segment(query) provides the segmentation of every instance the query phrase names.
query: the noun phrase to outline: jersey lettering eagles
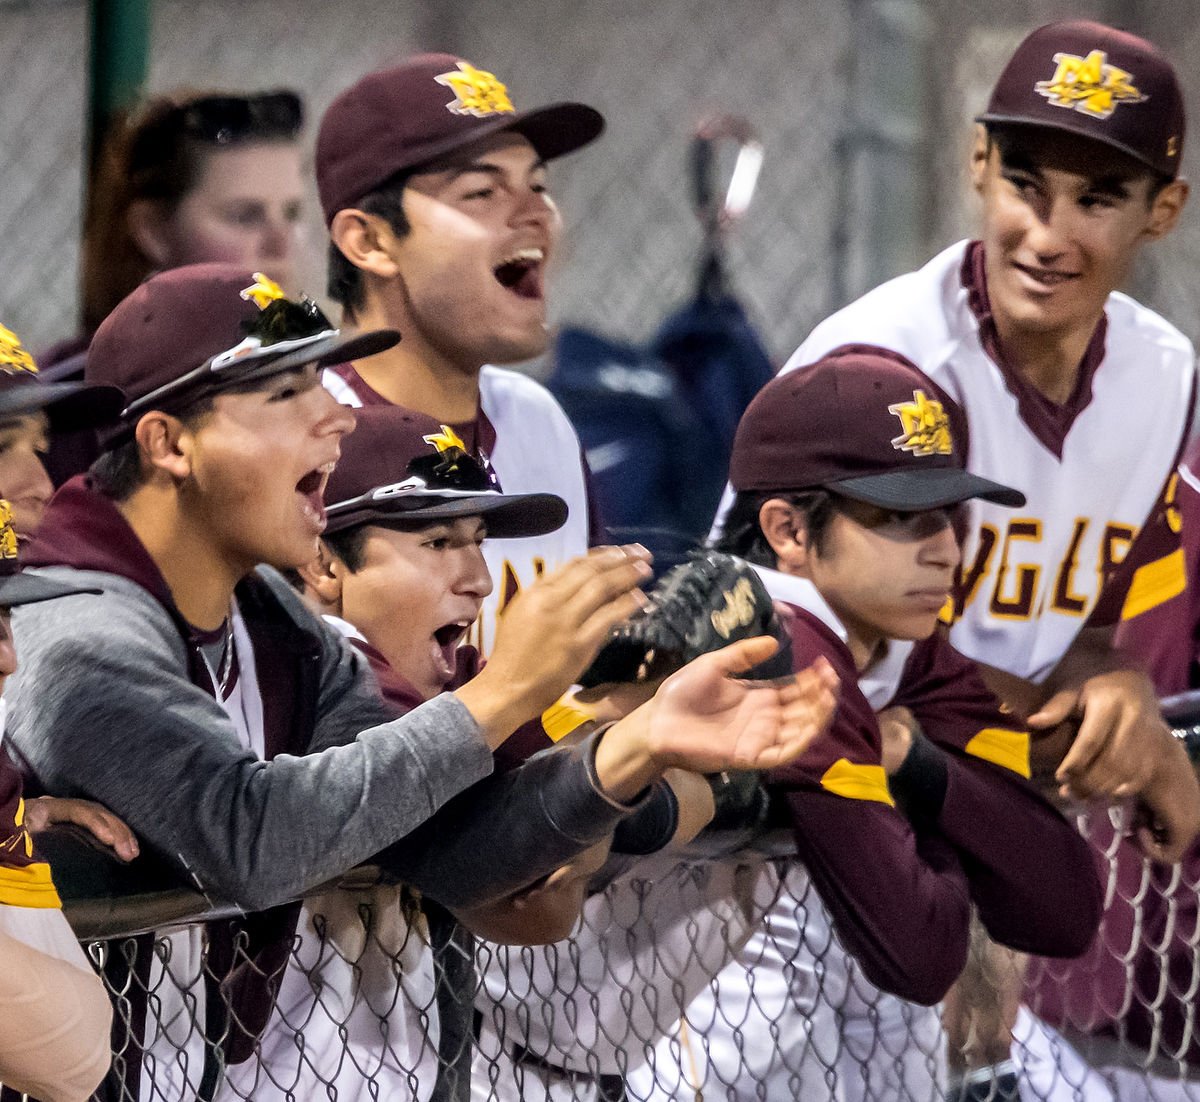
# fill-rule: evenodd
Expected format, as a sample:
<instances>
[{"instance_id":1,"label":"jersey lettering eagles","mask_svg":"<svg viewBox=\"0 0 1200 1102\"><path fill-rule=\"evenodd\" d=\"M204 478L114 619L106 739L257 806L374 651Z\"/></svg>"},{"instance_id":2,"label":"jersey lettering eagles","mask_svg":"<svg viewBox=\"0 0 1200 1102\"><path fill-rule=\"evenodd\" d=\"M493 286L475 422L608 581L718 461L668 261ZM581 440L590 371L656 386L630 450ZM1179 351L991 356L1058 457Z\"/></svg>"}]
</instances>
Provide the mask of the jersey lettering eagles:
<instances>
[{"instance_id":1,"label":"jersey lettering eagles","mask_svg":"<svg viewBox=\"0 0 1200 1102\"><path fill-rule=\"evenodd\" d=\"M1135 617L1183 591L1184 574L1170 477L1189 431L1196 371L1192 344L1163 319L1126 296L1114 293L1082 362L1077 391L1062 406L1049 402L1006 363L997 342L984 280L982 245L962 242L944 251L921 269L885 283L821 323L782 369L798 370L843 345L873 345L905 356L961 405L968 427L967 464L970 471L1023 491L1028 502L1019 510L972 500L951 638L960 652L1033 681L1045 679L1085 624L1112 624Z\"/></svg>"},{"instance_id":2,"label":"jersey lettering eagles","mask_svg":"<svg viewBox=\"0 0 1200 1102\"><path fill-rule=\"evenodd\" d=\"M543 574L586 552L592 532L587 485L578 437L562 409L542 385L515 372L485 365L480 375L481 413L474 424L452 426L469 445L480 447L489 457L505 494L552 493L566 500L569 512L562 529L537 537L485 540L483 551L494 586L467 638L485 658L493 646L497 619L516 594ZM388 404L387 400L367 385L349 363L325 370L323 384L340 403L351 406Z\"/></svg>"}]
</instances>

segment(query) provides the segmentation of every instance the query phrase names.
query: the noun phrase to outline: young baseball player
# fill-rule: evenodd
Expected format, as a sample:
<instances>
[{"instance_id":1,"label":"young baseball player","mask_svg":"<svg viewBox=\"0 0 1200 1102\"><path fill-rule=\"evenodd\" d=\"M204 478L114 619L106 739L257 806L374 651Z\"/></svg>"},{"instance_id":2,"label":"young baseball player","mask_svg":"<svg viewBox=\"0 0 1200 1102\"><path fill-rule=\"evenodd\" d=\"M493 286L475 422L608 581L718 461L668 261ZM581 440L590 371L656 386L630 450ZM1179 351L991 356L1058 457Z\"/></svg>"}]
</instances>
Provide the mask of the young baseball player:
<instances>
[{"instance_id":1,"label":"young baseball player","mask_svg":"<svg viewBox=\"0 0 1200 1102\"><path fill-rule=\"evenodd\" d=\"M48 447L50 427L68 432L89 427L118 414L123 405L119 392L110 387L87 387L77 382L42 383L37 365L13 331L0 324L0 493L10 504L13 523L20 539L32 536L54 489L42 460Z\"/></svg>"},{"instance_id":2,"label":"young baseball player","mask_svg":"<svg viewBox=\"0 0 1200 1102\"><path fill-rule=\"evenodd\" d=\"M450 54L418 55L364 77L334 100L321 120L316 149L316 178L331 240L329 292L355 324L395 328L405 340L385 353L329 369L324 381L339 400L355 406L392 403L432 416L488 455L506 493L553 492L569 503L565 525L532 540L489 539L484 552L495 586L470 637L485 655L490 651L499 614L519 588L600 540L577 436L557 402L537 382L500 366L539 356L547 348L546 277L561 235L561 220L548 188L547 162L593 141L604 125L599 112L578 103L561 103L520 111L498 77Z\"/></svg>"},{"instance_id":3,"label":"young baseball player","mask_svg":"<svg viewBox=\"0 0 1200 1102\"><path fill-rule=\"evenodd\" d=\"M1019 506L1021 494L966 471L941 391L898 357L848 351L769 384L745 413L734 444L731 479L737 490L723 549L749 558L775 598L785 603L794 661L801 668L820 654L843 679L838 708L829 731L792 765L767 776L778 821L793 828L798 860L763 928L686 1010L686 1027L660 1044L651 1059L630 1078L633 1097L688 1097L720 1087L729 1098L819 1096L829 1068L806 1080L809 1045L837 1064L838 1026L818 992L835 1001L846 979L836 968L805 970L788 939L798 933L812 945L832 936L814 907L805 915L803 880L809 876L829 909L835 931L873 982L909 998L935 1003L956 978L966 958L969 911L973 903L989 930L1004 942L1064 957L1083 952L1097 927L1101 893L1084 841L1029 783L1028 737L984 685L973 663L956 653L935 629L960 557L953 525L959 503L976 497ZM806 1028L781 1033L763 1021L786 999L805 1008ZM891 1075L900 1080L928 1056L917 1050L895 1060ZM532 988L553 990L552 970ZM641 1053L626 1053L631 1065L642 1064ZM614 949L627 931L612 935Z\"/></svg>"},{"instance_id":4,"label":"young baseball player","mask_svg":"<svg viewBox=\"0 0 1200 1102\"><path fill-rule=\"evenodd\" d=\"M89 354L88 379L120 386L127 404L93 473L65 485L48 508L30 557L52 579L105 585L93 606L71 598L19 614L14 625L27 659L11 690L11 742L50 791L97 796L205 892L261 914L209 929L208 971L224 979L234 1005L206 1007L195 932L175 936L166 982L142 1072L168 1098L219 1078L222 1064L245 1060L267 1018L302 906L283 902L373 856L395 876L455 907L470 907L527 885L607 836L666 767L679 763L702 769L769 762L799 752L833 708L827 673L818 670L789 686L760 686L726 677L764 658L773 644L752 640L688 667L649 704L576 747L540 756L456 802L451 798L493 771L492 751L512 730L556 701L615 623L642 603L632 592L649 571L637 549L603 548L558 570L511 605L489 666L467 684L392 720L356 654L310 616L284 581L258 565L293 568L310 560L324 526L322 492L354 415L318 385L321 363L378 352L399 338L389 330L343 335L308 301L291 303L271 281L222 265L197 265L156 275L126 299L98 330ZM199 1037L197 1020L223 1038L223 1056ZM187 996L173 1008L168 992Z\"/></svg>"},{"instance_id":5,"label":"young baseball player","mask_svg":"<svg viewBox=\"0 0 1200 1102\"><path fill-rule=\"evenodd\" d=\"M1185 123L1182 92L1170 63L1152 43L1097 23L1070 20L1037 29L1013 52L977 124L970 174L982 207L981 237L946 249L920 270L884 284L819 324L783 369L797 370L843 345L871 345L903 356L920 367L964 408L969 427L967 469L1011 484L1026 494L1027 506L1009 514L982 500L970 504L950 637L961 652L982 664L992 689L1029 719L1035 750L1070 797L1136 798L1148 812L1137 842L1155 860L1177 860L1200 828L1200 788L1185 756L1165 732L1150 679L1112 649L1113 630L1183 589L1178 537L1164 517L1163 493L1189 433L1195 385L1194 351L1186 338L1156 314L1118 292L1141 248L1175 228L1189 190L1178 176ZM1008 1041L998 1038L984 1060L1001 1058Z\"/></svg>"}]
</instances>

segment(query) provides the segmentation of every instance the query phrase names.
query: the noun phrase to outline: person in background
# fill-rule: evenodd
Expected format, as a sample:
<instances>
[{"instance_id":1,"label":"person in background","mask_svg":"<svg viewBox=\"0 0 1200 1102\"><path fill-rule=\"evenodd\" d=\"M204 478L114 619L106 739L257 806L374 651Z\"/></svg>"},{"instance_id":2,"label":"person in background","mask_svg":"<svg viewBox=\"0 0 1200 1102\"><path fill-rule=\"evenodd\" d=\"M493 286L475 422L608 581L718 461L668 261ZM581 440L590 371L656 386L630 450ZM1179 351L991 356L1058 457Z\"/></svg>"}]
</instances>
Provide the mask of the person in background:
<instances>
[{"instance_id":1,"label":"person in background","mask_svg":"<svg viewBox=\"0 0 1200 1102\"><path fill-rule=\"evenodd\" d=\"M103 147L85 218L81 265L81 327L78 334L49 348L38 357L48 382L82 379L88 343L101 321L147 277L158 271L198 262L229 262L251 271L262 271L286 287L293 278L305 193L300 136L304 120L303 100L290 89L257 92L175 91L153 97L115 123ZM53 426L46 465L55 486L86 469L101 451L92 431Z\"/></svg>"}]
</instances>

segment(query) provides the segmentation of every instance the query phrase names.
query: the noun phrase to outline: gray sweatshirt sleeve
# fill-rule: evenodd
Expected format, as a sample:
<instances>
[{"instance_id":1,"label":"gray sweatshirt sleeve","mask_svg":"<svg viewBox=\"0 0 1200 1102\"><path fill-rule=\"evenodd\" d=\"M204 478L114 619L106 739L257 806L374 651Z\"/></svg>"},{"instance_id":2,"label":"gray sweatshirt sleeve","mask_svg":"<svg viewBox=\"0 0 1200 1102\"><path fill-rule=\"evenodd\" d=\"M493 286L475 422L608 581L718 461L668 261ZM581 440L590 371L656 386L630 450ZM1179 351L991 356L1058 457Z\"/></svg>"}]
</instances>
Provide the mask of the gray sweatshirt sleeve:
<instances>
[{"instance_id":1,"label":"gray sweatshirt sleeve","mask_svg":"<svg viewBox=\"0 0 1200 1102\"><path fill-rule=\"evenodd\" d=\"M187 679L185 647L166 614L130 582L80 572L75 579L98 578L109 590L103 595L70 597L17 609L13 621L21 667L8 687L8 743L51 793L92 798L113 809L145 840L186 869L204 892L253 910L276 904L341 873L413 831L451 797L491 773L492 757L473 718L453 695L445 695L398 719L361 732L353 741L302 757L281 755L266 763L242 747L223 708ZM340 655L326 656L322 671L321 704L342 731L355 714L370 716L370 684L358 686L354 666Z\"/></svg>"}]
</instances>

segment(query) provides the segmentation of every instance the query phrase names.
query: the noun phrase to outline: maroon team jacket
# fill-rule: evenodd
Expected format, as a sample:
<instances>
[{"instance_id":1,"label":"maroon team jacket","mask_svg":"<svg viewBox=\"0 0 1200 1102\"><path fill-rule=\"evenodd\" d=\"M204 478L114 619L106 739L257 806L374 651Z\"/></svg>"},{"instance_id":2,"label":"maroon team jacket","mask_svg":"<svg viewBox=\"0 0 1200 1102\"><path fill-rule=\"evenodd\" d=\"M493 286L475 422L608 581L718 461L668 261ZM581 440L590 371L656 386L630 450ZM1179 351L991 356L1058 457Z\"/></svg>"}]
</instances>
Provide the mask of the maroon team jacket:
<instances>
[{"instance_id":1,"label":"maroon team jacket","mask_svg":"<svg viewBox=\"0 0 1200 1102\"><path fill-rule=\"evenodd\" d=\"M772 797L794 829L798 853L833 918L839 936L874 984L907 999L928 1004L938 1001L957 978L966 960L971 903L993 939L1022 951L1061 957L1075 957L1086 950L1099 924L1103 895L1087 846L1074 828L1016 771L997 762L1019 765L1012 749L1019 734L972 664L938 634L913 646L889 704L909 708L945 763L945 797L931 818L914 817L915 825L893 805L881 765L881 734L874 709L860 689L858 672L847 645L815 614L788 603L795 670L806 668L819 654L831 662L841 681L839 703L828 731L800 759L768 775Z\"/></svg>"}]
</instances>

